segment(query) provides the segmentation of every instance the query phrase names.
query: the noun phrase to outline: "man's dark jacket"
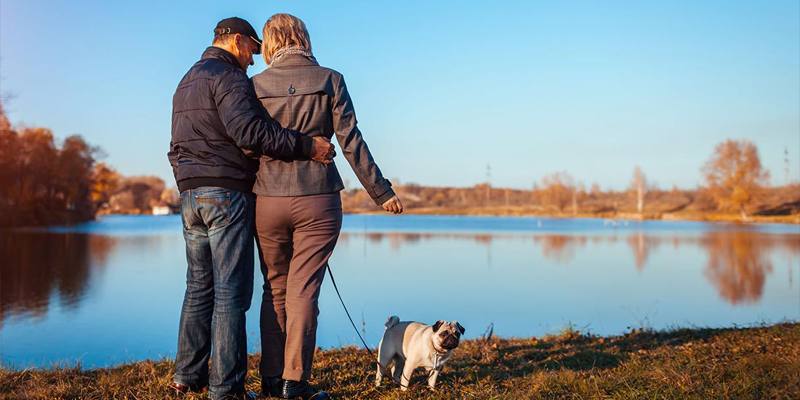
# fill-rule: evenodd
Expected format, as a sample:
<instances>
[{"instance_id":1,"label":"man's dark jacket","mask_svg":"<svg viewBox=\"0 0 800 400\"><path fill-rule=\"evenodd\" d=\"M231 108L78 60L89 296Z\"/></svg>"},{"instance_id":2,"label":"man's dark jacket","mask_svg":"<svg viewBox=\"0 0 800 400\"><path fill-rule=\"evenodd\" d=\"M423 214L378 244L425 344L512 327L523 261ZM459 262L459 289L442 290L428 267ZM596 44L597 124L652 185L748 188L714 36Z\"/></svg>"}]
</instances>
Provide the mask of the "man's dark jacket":
<instances>
[{"instance_id":1,"label":"man's dark jacket","mask_svg":"<svg viewBox=\"0 0 800 400\"><path fill-rule=\"evenodd\" d=\"M181 80L173 97L172 134L168 155L180 192L202 186L216 186L246 192L251 192L259 162L247 156L243 150L285 160L309 158L311 151L312 141L310 137L283 128L268 116L256 96L251 82L232 54L220 48L209 47Z\"/></svg>"}]
</instances>

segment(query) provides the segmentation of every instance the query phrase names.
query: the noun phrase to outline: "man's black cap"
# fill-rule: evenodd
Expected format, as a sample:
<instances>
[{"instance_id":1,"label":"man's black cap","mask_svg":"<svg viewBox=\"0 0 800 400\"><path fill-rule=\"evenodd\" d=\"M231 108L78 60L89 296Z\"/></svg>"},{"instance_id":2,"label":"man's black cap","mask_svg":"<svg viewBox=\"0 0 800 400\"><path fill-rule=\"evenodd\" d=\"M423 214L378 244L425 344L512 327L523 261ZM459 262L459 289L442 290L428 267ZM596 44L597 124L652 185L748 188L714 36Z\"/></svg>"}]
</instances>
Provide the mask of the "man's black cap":
<instances>
[{"instance_id":1,"label":"man's black cap","mask_svg":"<svg viewBox=\"0 0 800 400\"><path fill-rule=\"evenodd\" d=\"M261 41L254 28L246 20L236 17L232 17L221 20L217 25L214 30L215 37L226 34L241 34L249 37L258 43L258 50L253 53L257 54L261 54Z\"/></svg>"}]
</instances>

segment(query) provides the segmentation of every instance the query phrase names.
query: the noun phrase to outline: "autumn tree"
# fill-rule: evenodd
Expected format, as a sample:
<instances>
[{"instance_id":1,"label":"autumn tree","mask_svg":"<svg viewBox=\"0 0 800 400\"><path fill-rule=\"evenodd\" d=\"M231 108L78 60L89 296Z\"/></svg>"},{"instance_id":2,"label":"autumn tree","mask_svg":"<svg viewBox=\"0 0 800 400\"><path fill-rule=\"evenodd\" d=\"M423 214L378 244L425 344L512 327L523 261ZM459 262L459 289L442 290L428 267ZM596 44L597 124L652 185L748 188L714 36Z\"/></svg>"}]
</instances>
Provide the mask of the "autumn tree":
<instances>
[{"instance_id":1,"label":"autumn tree","mask_svg":"<svg viewBox=\"0 0 800 400\"><path fill-rule=\"evenodd\" d=\"M712 196L719 210L728 211L738 211L743 218L747 218L747 208L754 203L762 186L768 181L769 173L761 165L756 146L752 142L745 140L726 140L716 146L713 154L703 168L708 192Z\"/></svg>"},{"instance_id":2,"label":"autumn tree","mask_svg":"<svg viewBox=\"0 0 800 400\"><path fill-rule=\"evenodd\" d=\"M93 218L94 208L90 198L91 171L95 161L94 156L97 149L89 145L78 135L69 136L58 146L51 130L44 128L31 128L15 129L9 122L0 104L0 226L59 224L84 221Z\"/></svg>"},{"instance_id":3,"label":"autumn tree","mask_svg":"<svg viewBox=\"0 0 800 400\"><path fill-rule=\"evenodd\" d=\"M13 186L18 169L19 140L18 135L12 128L2 108L2 103L0 103L0 206L6 206L13 205L13 199L10 193L15 189Z\"/></svg>"},{"instance_id":4,"label":"autumn tree","mask_svg":"<svg viewBox=\"0 0 800 400\"><path fill-rule=\"evenodd\" d=\"M91 200L94 204L96 209L100 209L108 204L112 196L118 189L122 178L118 172L103 162L95 164L92 174Z\"/></svg>"},{"instance_id":5,"label":"autumn tree","mask_svg":"<svg viewBox=\"0 0 800 400\"><path fill-rule=\"evenodd\" d=\"M166 187L163 180L154 176L134 176L120 179L118 186L118 190L110 197L109 204L112 212L119 213L147 214L151 212L153 206L161 205L162 194Z\"/></svg>"},{"instance_id":6,"label":"autumn tree","mask_svg":"<svg viewBox=\"0 0 800 400\"><path fill-rule=\"evenodd\" d=\"M55 206L51 204L52 194L50 188L57 162L58 152L55 146L53 134L49 129L41 128L26 128L19 133L19 152L16 154L18 169L13 177L15 196L23 206L42 206L47 209Z\"/></svg>"},{"instance_id":7,"label":"autumn tree","mask_svg":"<svg viewBox=\"0 0 800 400\"><path fill-rule=\"evenodd\" d=\"M593 182L591 185L589 196L594 199L602 195L602 191L599 184L597 182Z\"/></svg>"},{"instance_id":8,"label":"autumn tree","mask_svg":"<svg viewBox=\"0 0 800 400\"><path fill-rule=\"evenodd\" d=\"M3 105L1 101L0 104L0 132L2 132L11 131L12 129L10 122L7 117L4 110L5 110Z\"/></svg>"},{"instance_id":9,"label":"autumn tree","mask_svg":"<svg viewBox=\"0 0 800 400\"><path fill-rule=\"evenodd\" d=\"M170 188L165 188L162 192L160 196L159 202L163 204L170 205L180 205L180 193L176 188L172 187Z\"/></svg>"},{"instance_id":10,"label":"autumn tree","mask_svg":"<svg viewBox=\"0 0 800 400\"><path fill-rule=\"evenodd\" d=\"M57 169L55 173L56 184L54 185L55 189L60 195L66 209L71 210L79 210L88 219L94 216L94 205L91 201L90 194L92 183L92 171L95 160L94 155L97 150L91 146L79 135L73 135L66 138L62 144L57 163Z\"/></svg>"},{"instance_id":11,"label":"autumn tree","mask_svg":"<svg viewBox=\"0 0 800 400\"><path fill-rule=\"evenodd\" d=\"M566 172L556 172L542 178L542 199L545 204L553 206L562 213L565 207L573 201L576 189L574 179Z\"/></svg>"}]
</instances>

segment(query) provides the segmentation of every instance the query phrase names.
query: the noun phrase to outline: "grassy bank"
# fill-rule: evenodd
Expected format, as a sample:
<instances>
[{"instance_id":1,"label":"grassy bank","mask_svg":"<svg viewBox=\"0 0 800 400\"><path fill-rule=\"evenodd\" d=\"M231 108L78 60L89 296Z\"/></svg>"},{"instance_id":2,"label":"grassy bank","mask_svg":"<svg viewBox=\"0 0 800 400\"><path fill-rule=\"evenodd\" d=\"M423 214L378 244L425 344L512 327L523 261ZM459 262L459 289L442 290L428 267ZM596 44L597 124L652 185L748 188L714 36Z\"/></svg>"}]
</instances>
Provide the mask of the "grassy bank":
<instances>
[{"instance_id":1,"label":"grassy bank","mask_svg":"<svg viewBox=\"0 0 800 400\"><path fill-rule=\"evenodd\" d=\"M367 351L351 348L320 351L316 357L314 383L329 390L336 398L345 399L575 399L598 398L634 399L647 398L742 399L797 398L800 386L800 323L786 323L767 327L720 329L685 329L663 332L637 331L618 337L596 337L569 330L557 335L539 338L478 340L465 341L445 368L436 391L431 392L424 387L422 370L415 374L410 391L402 394L396 386L385 380L383 388L375 389L373 385L374 372ZM174 365L169 361L146 361L114 368L84 371L71 369L10 371L0 369L0 399L173 399L166 389ZM259 355L250 357L247 387L256 391L260 384L257 369ZM205 399L205 394L191 397Z\"/></svg>"}]
</instances>

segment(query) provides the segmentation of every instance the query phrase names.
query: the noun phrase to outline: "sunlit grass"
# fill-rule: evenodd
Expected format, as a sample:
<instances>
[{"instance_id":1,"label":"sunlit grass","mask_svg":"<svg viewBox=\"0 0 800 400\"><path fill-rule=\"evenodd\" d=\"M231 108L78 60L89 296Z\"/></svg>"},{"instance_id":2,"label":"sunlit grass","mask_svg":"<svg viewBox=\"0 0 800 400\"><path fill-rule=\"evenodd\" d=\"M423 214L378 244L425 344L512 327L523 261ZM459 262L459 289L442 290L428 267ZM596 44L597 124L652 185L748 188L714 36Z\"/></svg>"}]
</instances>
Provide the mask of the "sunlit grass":
<instances>
[{"instance_id":1,"label":"sunlit grass","mask_svg":"<svg viewBox=\"0 0 800 400\"><path fill-rule=\"evenodd\" d=\"M560 333L539 338L474 340L463 342L445 368L435 392L426 389L422 370L415 373L410 391L403 393L386 378L382 387L376 389L373 384L374 372L371 358L365 350L352 347L317 352L313 383L342 399L568 399L607 398L623 399L660 398L735 399L795 398L800 391L800 323L787 323L768 327L719 329L681 329L668 331L634 330L623 336L599 337L582 333L572 326ZM173 362L166 360L140 362L113 368L84 371L76 368L14 371L0 370L0 399L163 399L176 398L166 390L173 371ZM249 361L247 388L256 391L261 387L257 370L259 355L252 355ZM206 395L194 395L189 398L205 399Z\"/></svg>"}]
</instances>

